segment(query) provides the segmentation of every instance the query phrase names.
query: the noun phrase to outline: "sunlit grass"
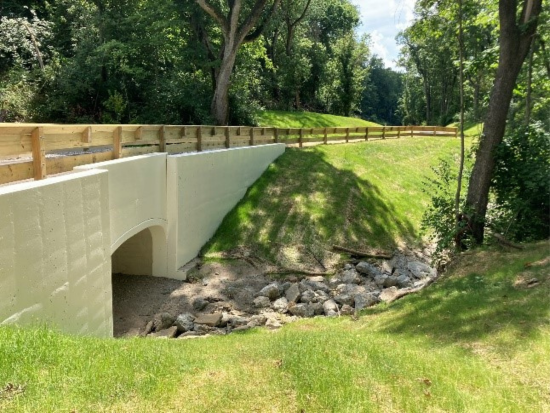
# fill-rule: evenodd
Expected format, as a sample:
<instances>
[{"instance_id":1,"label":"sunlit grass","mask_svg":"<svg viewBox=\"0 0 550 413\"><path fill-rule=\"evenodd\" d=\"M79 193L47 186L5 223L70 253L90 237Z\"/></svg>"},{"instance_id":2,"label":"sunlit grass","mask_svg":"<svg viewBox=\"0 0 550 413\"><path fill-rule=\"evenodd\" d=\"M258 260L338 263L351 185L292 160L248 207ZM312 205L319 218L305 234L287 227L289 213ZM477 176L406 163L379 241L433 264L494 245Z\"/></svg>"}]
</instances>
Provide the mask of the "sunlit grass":
<instances>
[{"instance_id":1,"label":"sunlit grass","mask_svg":"<svg viewBox=\"0 0 550 413\"><path fill-rule=\"evenodd\" d=\"M293 128L308 128L331 127L354 127L381 126L375 123L356 118L352 118L312 112L304 112L298 111L294 112L274 111L264 111L256 113L259 121L259 126L266 127Z\"/></svg>"},{"instance_id":2,"label":"sunlit grass","mask_svg":"<svg viewBox=\"0 0 550 413\"><path fill-rule=\"evenodd\" d=\"M303 410L309 412L415 412L438 411L461 412L543 412L550 410L550 275L549 242L530 245L521 252L481 251L465 255L443 279L417 295L407 297L390 305L367 310L356 322L349 318L303 320L272 333L264 329L238 334L190 341L146 339L100 339L66 336L44 328L28 329L0 326L0 411L54 412L61 411L95 412L100 411L169 411L294 412ZM8 383L26 386L20 395L1 392ZM527 278L537 278L539 283L530 289L521 282Z\"/></svg>"}]
</instances>

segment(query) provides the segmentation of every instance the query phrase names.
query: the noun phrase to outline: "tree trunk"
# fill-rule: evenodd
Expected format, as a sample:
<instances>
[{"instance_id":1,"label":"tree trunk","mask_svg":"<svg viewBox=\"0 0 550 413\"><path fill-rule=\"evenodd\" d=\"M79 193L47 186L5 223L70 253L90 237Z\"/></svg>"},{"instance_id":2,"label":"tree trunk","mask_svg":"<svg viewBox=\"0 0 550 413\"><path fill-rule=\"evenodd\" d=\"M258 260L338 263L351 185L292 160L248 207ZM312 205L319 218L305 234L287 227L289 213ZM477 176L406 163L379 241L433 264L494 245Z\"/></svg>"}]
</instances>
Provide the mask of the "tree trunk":
<instances>
[{"instance_id":1,"label":"tree trunk","mask_svg":"<svg viewBox=\"0 0 550 413\"><path fill-rule=\"evenodd\" d=\"M230 81L236 59L237 50L227 50L224 55L216 80L216 85L211 106L211 111L217 125L227 125L229 118L229 93Z\"/></svg>"},{"instance_id":2,"label":"tree trunk","mask_svg":"<svg viewBox=\"0 0 550 413\"><path fill-rule=\"evenodd\" d=\"M482 136L476 154L476 159L469 183L466 205L466 213L468 214L473 237L477 243L481 244L483 240L486 215L491 181L495 165L494 152L503 139L507 117L517 77L529 50L533 36L536 30L537 18L540 13L542 0L525 0L519 26L516 20L516 1L510 0L500 0L499 5L500 31L500 51L499 62L495 81L491 92L488 111L485 119Z\"/></svg>"}]
</instances>

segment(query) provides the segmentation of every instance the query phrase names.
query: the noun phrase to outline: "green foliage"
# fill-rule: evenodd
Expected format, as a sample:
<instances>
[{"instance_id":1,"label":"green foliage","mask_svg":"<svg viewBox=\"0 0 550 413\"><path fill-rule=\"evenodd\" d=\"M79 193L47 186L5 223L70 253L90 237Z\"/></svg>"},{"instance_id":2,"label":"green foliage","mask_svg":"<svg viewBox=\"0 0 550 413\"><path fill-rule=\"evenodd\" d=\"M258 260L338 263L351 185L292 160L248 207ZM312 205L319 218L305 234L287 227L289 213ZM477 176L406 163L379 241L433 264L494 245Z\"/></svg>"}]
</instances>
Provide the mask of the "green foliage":
<instances>
[{"instance_id":1,"label":"green foliage","mask_svg":"<svg viewBox=\"0 0 550 413\"><path fill-rule=\"evenodd\" d=\"M526 241L549 238L550 234L550 133L544 131L542 123L536 123L527 127L522 127L508 132L496 153L496 169L493 181L493 188L495 195L495 206L492 212L491 226L498 232L505 234L511 239L519 241Z\"/></svg>"}]
</instances>

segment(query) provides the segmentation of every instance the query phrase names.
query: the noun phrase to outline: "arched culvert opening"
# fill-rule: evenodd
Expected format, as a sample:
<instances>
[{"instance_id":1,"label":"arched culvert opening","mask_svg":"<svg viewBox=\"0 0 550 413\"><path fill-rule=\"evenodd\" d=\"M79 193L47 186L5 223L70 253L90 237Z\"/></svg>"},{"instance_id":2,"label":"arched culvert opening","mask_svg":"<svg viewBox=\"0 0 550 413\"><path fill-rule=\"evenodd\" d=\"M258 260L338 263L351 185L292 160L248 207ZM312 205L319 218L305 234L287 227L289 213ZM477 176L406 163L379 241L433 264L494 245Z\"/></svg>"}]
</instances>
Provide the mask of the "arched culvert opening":
<instances>
[{"instance_id":1,"label":"arched culvert opening","mask_svg":"<svg viewBox=\"0 0 550 413\"><path fill-rule=\"evenodd\" d=\"M180 285L181 281L170 280L163 278L166 274L166 238L164 228L156 225L139 231L120 244L111 256L112 268L113 314L114 337L137 335L143 324L159 311L158 306L159 298L168 294Z\"/></svg>"}]
</instances>

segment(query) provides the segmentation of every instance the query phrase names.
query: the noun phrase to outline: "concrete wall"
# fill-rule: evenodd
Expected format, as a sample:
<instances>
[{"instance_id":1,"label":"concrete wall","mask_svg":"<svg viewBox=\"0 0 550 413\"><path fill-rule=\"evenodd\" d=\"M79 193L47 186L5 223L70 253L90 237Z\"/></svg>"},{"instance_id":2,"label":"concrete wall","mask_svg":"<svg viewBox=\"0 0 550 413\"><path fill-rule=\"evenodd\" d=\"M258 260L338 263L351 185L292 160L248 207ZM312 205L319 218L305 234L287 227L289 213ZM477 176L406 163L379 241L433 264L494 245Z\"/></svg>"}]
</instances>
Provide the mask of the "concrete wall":
<instances>
[{"instance_id":1,"label":"concrete wall","mask_svg":"<svg viewBox=\"0 0 550 413\"><path fill-rule=\"evenodd\" d=\"M39 181L23 183L0 188L0 324L9 323L27 324L39 321L53 323L65 331L100 336L112 336L111 250L108 175L106 171L88 171Z\"/></svg>"},{"instance_id":2,"label":"concrete wall","mask_svg":"<svg viewBox=\"0 0 550 413\"><path fill-rule=\"evenodd\" d=\"M159 227L151 231L153 238L152 242L153 250L152 275L162 277L167 276L166 258L167 250L166 242L167 214L166 187L166 153L157 153L98 163L75 168L75 170L82 170L99 169L108 171L109 185L109 206L111 214L111 252L113 253L126 241L138 233L149 227ZM132 264L129 260L124 266L131 266Z\"/></svg>"},{"instance_id":3,"label":"concrete wall","mask_svg":"<svg viewBox=\"0 0 550 413\"><path fill-rule=\"evenodd\" d=\"M185 274L178 271L180 267L196 257L202 247L213 235L225 216L245 194L249 186L257 180L269 165L285 151L285 144L270 145L168 156L168 177L167 184L169 229L168 234L168 273L171 278L185 279Z\"/></svg>"}]
</instances>

